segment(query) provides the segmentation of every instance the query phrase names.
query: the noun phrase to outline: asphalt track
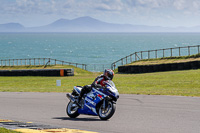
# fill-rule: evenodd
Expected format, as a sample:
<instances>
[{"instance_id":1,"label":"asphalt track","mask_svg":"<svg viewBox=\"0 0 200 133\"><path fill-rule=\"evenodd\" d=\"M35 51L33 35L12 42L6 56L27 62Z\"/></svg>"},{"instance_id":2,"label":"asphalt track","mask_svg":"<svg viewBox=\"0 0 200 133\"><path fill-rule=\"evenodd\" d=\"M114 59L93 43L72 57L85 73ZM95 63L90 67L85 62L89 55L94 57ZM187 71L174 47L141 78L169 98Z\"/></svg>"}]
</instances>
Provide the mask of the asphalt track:
<instances>
[{"instance_id":1,"label":"asphalt track","mask_svg":"<svg viewBox=\"0 0 200 133\"><path fill-rule=\"evenodd\" d=\"M25 93L17 92L13 93L9 92L0 92L0 119L7 119L16 121L33 122L39 124L43 124L52 126L60 128L65 128L78 129L98 132L103 133L200 133L200 98L196 97L163 96L145 95L121 95L117 103L117 107L116 111L114 115L110 120L106 121L101 121L98 117L94 116L80 115L77 119L72 119L67 116L65 110L68 100L65 96L65 93Z\"/></svg>"}]
</instances>

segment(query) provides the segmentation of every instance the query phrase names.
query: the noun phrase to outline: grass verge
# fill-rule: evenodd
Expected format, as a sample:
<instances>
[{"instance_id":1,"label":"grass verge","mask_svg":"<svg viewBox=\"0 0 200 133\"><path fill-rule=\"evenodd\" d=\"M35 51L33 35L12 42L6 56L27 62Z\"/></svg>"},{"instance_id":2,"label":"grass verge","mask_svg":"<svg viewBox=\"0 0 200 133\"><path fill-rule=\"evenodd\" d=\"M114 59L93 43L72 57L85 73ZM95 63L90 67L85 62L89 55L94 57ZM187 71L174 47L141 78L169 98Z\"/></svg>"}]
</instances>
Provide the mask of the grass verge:
<instances>
[{"instance_id":1,"label":"grass verge","mask_svg":"<svg viewBox=\"0 0 200 133\"><path fill-rule=\"evenodd\" d=\"M191 96L200 96L200 69L195 70L180 71L160 72L155 73L137 74L116 74L113 80L117 88L121 94L135 94L158 95L168 95ZM74 86L79 85L83 86L84 85L91 84L96 77L100 73L93 73L87 72L89 73L78 74L74 76L68 77L0 77L0 91L5 92L71 92ZM56 86L56 80L61 80L61 86Z\"/></svg>"},{"instance_id":2,"label":"grass verge","mask_svg":"<svg viewBox=\"0 0 200 133\"><path fill-rule=\"evenodd\" d=\"M0 127L0 133L20 133L22 132L12 131L14 130L9 130L5 128Z\"/></svg>"}]
</instances>

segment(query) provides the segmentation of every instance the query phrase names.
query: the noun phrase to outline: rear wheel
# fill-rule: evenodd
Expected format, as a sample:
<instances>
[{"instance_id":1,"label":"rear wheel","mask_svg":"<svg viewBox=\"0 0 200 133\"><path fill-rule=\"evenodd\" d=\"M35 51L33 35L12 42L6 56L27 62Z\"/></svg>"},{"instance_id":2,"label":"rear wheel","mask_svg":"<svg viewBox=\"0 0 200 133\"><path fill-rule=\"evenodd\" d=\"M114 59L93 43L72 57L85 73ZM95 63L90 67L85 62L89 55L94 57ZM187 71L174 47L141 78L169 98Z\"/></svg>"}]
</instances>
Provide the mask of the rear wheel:
<instances>
[{"instance_id":1,"label":"rear wheel","mask_svg":"<svg viewBox=\"0 0 200 133\"><path fill-rule=\"evenodd\" d=\"M101 104L99 109L98 110L98 114L101 120L106 120L112 117L115 112L116 108L116 105L114 104L110 101L108 101L108 104L106 108L104 110L103 105L103 103Z\"/></svg>"},{"instance_id":2,"label":"rear wheel","mask_svg":"<svg viewBox=\"0 0 200 133\"><path fill-rule=\"evenodd\" d=\"M66 111L67 115L71 118L77 118L75 117L79 116L78 109L80 108L77 106L78 105L70 101L67 106Z\"/></svg>"}]
</instances>

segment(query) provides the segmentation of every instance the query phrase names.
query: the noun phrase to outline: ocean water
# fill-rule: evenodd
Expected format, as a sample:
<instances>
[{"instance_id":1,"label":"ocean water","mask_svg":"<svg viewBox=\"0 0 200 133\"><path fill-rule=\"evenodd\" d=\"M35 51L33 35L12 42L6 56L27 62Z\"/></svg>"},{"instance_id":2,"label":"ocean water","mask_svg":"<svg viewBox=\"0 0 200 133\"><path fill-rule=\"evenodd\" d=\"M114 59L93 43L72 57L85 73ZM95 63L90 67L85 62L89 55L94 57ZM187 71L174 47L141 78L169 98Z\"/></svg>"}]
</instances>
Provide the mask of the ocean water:
<instances>
[{"instance_id":1,"label":"ocean water","mask_svg":"<svg viewBox=\"0 0 200 133\"><path fill-rule=\"evenodd\" d=\"M0 59L13 59L36 58L51 58L71 62L89 64L110 64L115 61L130 54L139 51L159 49L175 47L179 47L191 45L200 45L200 33L0 33Z\"/></svg>"}]
</instances>

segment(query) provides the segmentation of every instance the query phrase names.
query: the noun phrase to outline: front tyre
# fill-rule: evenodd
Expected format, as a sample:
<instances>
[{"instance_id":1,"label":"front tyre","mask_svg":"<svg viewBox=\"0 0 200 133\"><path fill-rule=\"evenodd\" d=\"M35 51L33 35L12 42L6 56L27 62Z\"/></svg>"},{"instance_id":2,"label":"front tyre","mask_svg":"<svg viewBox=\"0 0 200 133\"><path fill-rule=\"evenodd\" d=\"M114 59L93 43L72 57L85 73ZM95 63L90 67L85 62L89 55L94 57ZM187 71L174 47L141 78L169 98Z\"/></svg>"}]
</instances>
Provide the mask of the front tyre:
<instances>
[{"instance_id":1,"label":"front tyre","mask_svg":"<svg viewBox=\"0 0 200 133\"><path fill-rule=\"evenodd\" d=\"M78 109L79 107L74 103L70 101L67 106L66 111L67 115L71 118L77 118L75 117L79 116Z\"/></svg>"},{"instance_id":2,"label":"front tyre","mask_svg":"<svg viewBox=\"0 0 200 133\"><path fill-rule=\"evenodd\" d=\"M101 104L99 109L98 112L99 118L102 120L107 120L112 117L115 112L116 108L116 105L114 104L110 101L108 101L108 105L104 110L103 105L103 103Z\"/></svg>"}]
</instances>

